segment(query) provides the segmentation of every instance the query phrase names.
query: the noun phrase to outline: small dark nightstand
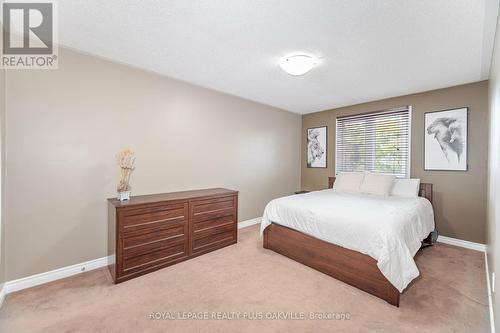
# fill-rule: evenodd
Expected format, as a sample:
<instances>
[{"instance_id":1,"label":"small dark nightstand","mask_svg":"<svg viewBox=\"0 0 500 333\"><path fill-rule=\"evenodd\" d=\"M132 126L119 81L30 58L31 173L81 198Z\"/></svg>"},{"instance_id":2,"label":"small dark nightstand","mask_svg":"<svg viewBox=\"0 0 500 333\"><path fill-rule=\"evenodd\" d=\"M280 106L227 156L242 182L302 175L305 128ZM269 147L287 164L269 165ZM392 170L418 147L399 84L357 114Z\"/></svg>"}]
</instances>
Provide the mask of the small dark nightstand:
<instances>
[{"instance_id":1,"label":"small dark nightstand","mask_svg":"<svg viewBox=\"0 0 500 333\"><path fill-rule=\"evenodd\" d=\"M311 192L312 191L305 190L302 190L294 192L296 194L302 194Z\"/></svg>"}]
</instances>

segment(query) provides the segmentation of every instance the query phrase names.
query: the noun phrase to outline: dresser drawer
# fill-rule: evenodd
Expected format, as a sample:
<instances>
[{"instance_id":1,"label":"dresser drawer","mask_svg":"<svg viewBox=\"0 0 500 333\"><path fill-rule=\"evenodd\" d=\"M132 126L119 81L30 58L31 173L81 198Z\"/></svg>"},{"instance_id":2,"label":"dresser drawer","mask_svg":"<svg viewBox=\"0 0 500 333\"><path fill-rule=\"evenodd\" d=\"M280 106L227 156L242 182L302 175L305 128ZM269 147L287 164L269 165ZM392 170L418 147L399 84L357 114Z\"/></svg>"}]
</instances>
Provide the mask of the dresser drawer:
<instances>
[{"instance_id":1,"label":"dresser drawer","mask_svg":"<svg viewBox=\"0 0 500 333\"><path fill-rule=\"evenodd\" d=\"M182 234L180 235L175 235L162 239L140 244L132 247L124 248L123 251L123 256L125 260L126 260L152 253L157 252L181 244L185 244L187 241L187 236Z\"/></svg>"},{"instance_id":2,"label":"dresser drawer","mask_svg":"<svg viewBox=\"0 0 500 333\"><path fill-rule=\"evenodd\" d=\"M124 230L138 228L155 224L159 224L172 222L183 220L187 220L188 210L188 203L168 205L161 205L141 208L121 210L119 219L121 222L121 226Z\"/></svg>"},{"instance_id":3,"label":"dresser drawer","mask_svg":"<svg viewBox=\"0 0 500 333\"><path fill-rule=\"evenodd\" d=\"M233 196L229 196L225 197L221 197L212 199L200 200L195 200L190 202L190 219L192 223L196 223L201 221L210 220L227 216L234 215L236 211L237 197Z\"/></svg>"},{"instance_id":4,"label":"dresser drawer","mask_svg":"<svg viewBox=\"0 0 500 333\"><path fill-rule=\"evenodd\" d=\"M186 220L182 220L169 223L156 224L136 230L126 230L123 234L123 249L125 250L144 244L150 243L156 241L170 239L177 236L183 236L187 237L187 229L188 225Z\"/></svg>"},{"instance_id":5,"label":"dresser drawer","mask_svg":"<svg viewBox=\"0 0 500 333\"><path fill-rule=\"evenodd\" d=\"M195 235L206 230L215 229L230 224L236 225L236 216L234 213L223 217L200 221L193 223L193 232Z\"/></svg>"},{"instance_id":6,"label":"dresser drawer","mask_svg":"<svg viewBox=\"0 0 500 333\"><path fill-rule=\"evenodd\" d=\"M193 238L195 242L200 239L202 238L214 236L223 233L230 231L234 232L236 228L236 225L234 221L229 221L222 224L218 224L218 225L213 227L196 230L194 230L193 237Z\"/></svg>"},{"instance_id":7,"label":"dresser drawer","mask_svg":"<svg viewBox=\"0 0 500 333\"><path fill-rule=\"evenodd\" d=\"M221 248L236 242L236 232L235 227L232 226L220 228L211 232L203 234L203 233L194 238L192 242L193 246L192 252L195 255L215 250L216 249Z\"/></svg>"},{"instance_id":8,"label":"dresser drawer","mask_svg":"<svg viewBox=\"0 0 500 333\"><path fill-rule=\"evenodd\" d=\"M187 256L187 244L184 240L170 245L167 247L162 247L151 252L148 252L140 255L130 256L130 254L126 252L123 253L122 276L134 273L153 267L166 264L170 262Z\"/></svg>"}]
</instances>

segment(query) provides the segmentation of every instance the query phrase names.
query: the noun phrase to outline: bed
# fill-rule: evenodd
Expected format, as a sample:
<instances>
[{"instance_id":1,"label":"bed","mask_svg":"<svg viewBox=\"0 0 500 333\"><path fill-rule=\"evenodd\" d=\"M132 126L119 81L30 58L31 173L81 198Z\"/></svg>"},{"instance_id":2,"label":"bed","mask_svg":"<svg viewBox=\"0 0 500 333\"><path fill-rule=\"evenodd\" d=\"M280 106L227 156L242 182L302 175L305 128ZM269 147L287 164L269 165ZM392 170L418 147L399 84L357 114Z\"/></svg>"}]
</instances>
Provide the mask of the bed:
<instances>
[{"instance_id":1,"label":"bed","mask_svg":"<svg viewBox=\"0 0 500 333\"><path fill-rule=\"evenodd\" d=\"M310 193L275 199L266 206L261 225L264 248L274 251L378 297L398 307L400 294L419 273L413 258L423 244L432 244L432 235L435 229L432 205L432 184L420 183L419 198L399 198L343 193L338 193L331 189L336 177L329 177L329 189Z\"/></svg>"}]
</instances>

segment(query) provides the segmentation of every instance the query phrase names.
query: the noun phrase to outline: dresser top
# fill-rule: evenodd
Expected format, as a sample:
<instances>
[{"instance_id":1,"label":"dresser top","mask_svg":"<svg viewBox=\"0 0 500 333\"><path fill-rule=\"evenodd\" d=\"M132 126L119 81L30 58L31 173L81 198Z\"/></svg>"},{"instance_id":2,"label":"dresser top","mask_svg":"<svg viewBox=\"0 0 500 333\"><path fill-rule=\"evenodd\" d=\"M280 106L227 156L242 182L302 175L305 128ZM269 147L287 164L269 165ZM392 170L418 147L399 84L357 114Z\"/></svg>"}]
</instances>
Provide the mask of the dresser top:
<instances>
[{"instance_id":1,"label":"dresser top","mask_svg":"<svg viewBox=\"0 0 500 333\"><path fill-rule=\"evenodd\" d=\"M222 188L213 188L207 189L186 191L174 192L157 194L134 196L131 197L130 200L124 201L120 201L115 198L110 198L106 200L110 203L116 207L128 207L136 205L152 203L175 200L185 200L208 197L219 195L227 195L236 194L239 192L233 190Z\"/></svg>"}]
</instances>

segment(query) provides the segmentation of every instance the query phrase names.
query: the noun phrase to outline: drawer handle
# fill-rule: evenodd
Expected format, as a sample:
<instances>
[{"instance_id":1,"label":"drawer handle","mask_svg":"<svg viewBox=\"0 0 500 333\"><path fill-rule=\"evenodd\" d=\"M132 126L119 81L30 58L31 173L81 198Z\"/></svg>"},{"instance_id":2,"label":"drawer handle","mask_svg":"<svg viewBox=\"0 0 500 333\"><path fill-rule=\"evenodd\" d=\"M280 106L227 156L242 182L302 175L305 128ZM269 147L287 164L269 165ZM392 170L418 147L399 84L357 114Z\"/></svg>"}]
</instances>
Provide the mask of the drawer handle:
<instances>
[{"instance_id":1,"label":"drawer handle","mask_svg":"<svg viewBox=\"0 0 500 333\"><path fill-rule=\"evenodd\" d=\"M235 222L234 221L230 221L219 225L208 227L194 231L196 233L202 232L211 229L224 227L228 225L235 224Z\"/></svg>"},{"instance_id":2,"label":"drawer handle","mask_svg":"<svg viewBox=\"0 0 500 333\"><path fill-rule=\"evenodd\" d=\"M126 225L125 224L124 229L129 228L146 225L157 223L166 222L178 219L183 219L186 217L184 216L179 216L175 217L171 217L171 218L157 220L148 222L140 223L141 224Z\"/></svg>"},{"instance_id":3,"label":"drawer handle","mask_svg":"<svg viewBox=\"0 0 500 333\"><path fill-rule=\"evenodd\" d=\"M194 248L194 251L198 251L207 247L212 246L216 244L222 243L227 241L230 240L234 240L234 238L233 236L230 236L226 237L217 241L205 244Z\"/></svg>"},{"instance_id":4,"label":"drawer handle","mask_svg":"<svg viewBox=\"0 0 500 333\"><path fill-rule=\"evenodd\" d=\"M183 234L179 234L156 240L148 242L122 248L125 250L127 250L142 246L152 244L158 242L165 241L171 239L180 237L185 236L184 232Z\"/></svg>"},{"instance_id":5,"label":"drawer handle","mask_svg":"<svg viewBox=\"0 0 500 333\"><path fill-rule=\"evenodd\" d=\"M135 269L142 266L149 265L152 263L153 263L167 259L172 257L177 256L180 254L184 254L185 252L186 251L182 251L180 252L175 253L171 255L170 255L157 259L144 263L128 268L124 269L123 271L125 272L130 270Z\"/></svg>"},{"instance_id":6,"label":"drawer handle","mask_svg":"<svg viewBox=\"0 0 500 333\"><path fill-rule=\"evenodd\" d=\"M221 208L212 210L208 210L199 212L192 214L195 216L200 215L207 214L220 211L229 210L234 210L234 207L224 207L226 208Z\"/></svg>"}]
</instances>

